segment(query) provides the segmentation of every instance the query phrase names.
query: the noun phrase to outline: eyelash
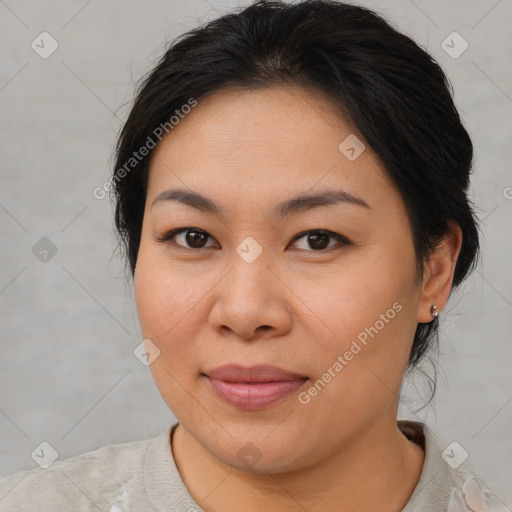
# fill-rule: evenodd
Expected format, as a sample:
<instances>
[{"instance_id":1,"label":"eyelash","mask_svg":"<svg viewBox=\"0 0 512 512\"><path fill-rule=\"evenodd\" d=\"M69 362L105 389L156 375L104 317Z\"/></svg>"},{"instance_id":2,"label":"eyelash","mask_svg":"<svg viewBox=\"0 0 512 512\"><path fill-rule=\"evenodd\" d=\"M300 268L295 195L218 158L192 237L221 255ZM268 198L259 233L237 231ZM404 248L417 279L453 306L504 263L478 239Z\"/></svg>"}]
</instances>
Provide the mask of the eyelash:
<instances>
[{"instance_id":1,"label":"eyelash","mask_svg":"<svg viewBox=\"0 0 512 512\"><path fill-rule=\"evenodd\" d=\"M178 244L172 240L176 235L186 232L194 232L206 235L211 239L212 237L205 231L198 228L189 227L187 228L179 228L172 230L160 237L154 237L154 241L162 243L172 243L180 249L196 252L209 248L215 248L213 247L191 248ZM351 242L346 237L328 230L315 229L302 232L297 235L293 238L292 243L310 234L314 234L327 235L338 240L342 245L349 245ZM324 249L316 250L306 250L306 252L321 253L329 252L337 247L335 246Z\"/></svg>"}]
</instances>

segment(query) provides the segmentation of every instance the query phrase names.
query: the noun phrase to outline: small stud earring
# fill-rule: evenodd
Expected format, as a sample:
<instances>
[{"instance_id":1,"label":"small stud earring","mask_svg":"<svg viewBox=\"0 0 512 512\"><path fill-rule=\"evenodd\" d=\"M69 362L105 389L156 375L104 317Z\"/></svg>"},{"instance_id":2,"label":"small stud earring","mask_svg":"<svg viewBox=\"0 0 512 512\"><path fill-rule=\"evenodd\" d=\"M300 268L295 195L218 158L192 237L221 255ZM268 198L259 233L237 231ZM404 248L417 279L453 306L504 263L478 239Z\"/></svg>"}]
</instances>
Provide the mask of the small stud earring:
<instances>
[{"instance_id":1,"label":"small stud earring","mask_svg":"<svg viewBox=\"0 0 512 512\"><path fill-rule=\"evenodd\" d=\"M430 311L433 318L437 318L439 314L438 310L437 312L437 307L436 305L432 305Z\"/></svg>"}]
</instances>

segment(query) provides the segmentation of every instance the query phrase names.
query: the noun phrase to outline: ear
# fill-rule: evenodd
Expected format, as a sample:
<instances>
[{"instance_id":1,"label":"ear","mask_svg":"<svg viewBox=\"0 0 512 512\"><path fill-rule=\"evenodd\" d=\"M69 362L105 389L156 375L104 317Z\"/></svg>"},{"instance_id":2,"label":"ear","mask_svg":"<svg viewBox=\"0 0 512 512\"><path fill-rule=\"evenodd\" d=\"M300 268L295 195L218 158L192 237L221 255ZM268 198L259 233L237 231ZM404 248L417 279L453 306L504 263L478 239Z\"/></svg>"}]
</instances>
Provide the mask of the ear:
<instances>
[{"instance_id":1,"label":"ear","mask_svg":"<svg viewBox=\"0 0 512 512\"><path fill-rule=\"evenodd\" d=\"M436 305L438 313L442 310L446 304L450 295L452 286L454 272L457 260L462 244L462 231L459 225L453 221L449 221L448 226L448 230L446 234L431 254L424 266L424 272L421 289L422 288L417 315L417 322L422 323L428 323L434 319L431 312L431 306Z\"/></svg>"}]
</instances>

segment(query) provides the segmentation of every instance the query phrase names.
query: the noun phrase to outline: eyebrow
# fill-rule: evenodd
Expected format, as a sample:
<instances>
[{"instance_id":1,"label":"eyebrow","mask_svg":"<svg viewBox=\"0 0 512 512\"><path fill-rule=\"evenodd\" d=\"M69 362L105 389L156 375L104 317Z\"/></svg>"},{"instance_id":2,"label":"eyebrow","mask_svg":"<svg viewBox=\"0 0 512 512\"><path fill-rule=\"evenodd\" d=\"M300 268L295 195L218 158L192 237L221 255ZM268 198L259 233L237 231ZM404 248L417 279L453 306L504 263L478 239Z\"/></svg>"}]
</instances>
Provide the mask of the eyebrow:
<instances>
[{"instance_id":1,"label":"eyebrow","mask_svg":"<svg viewBox=\"0 0 512 512\"><path fill-rule=\"evenodd\" d=\"M300 195L284 201L275 206L272 212L274 216L281 218L292 214L306 211L316 207L327 206L341 203L359 206L368 209L372 209L370 205L362 199L342 190L329 189L312 195ZM151 209L158 203L165 201L177 201L209 214L222 216L224 213L224 209L208 198L201 194L177 188L164 191L156 197L152 204Z\"/></svg>"}]
</instances>

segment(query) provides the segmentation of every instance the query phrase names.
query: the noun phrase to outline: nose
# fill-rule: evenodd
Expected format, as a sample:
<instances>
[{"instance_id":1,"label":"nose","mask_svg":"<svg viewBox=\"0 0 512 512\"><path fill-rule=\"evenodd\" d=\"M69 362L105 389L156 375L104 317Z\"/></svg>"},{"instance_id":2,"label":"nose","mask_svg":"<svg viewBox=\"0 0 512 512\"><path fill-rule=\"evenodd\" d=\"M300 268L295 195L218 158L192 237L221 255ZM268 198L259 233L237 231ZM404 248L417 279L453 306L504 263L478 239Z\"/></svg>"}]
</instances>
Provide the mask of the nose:
<instances>
[{"instance_id":1,"label":"nose","mask_svg":"<svg viewBox=\"0 0 512 512\"><path fill-rule=\"evenodd\" d=\"M225 277L215 287L215 298L209 317L209 321L212 328L221 334L240 338L244 340L267 339L287 334L291 328L292 322L292 310L290 302L293 294L280 277L267 258L262 255L250 263L236 255L232 267Z\"/></svg>"}]
</instances>

